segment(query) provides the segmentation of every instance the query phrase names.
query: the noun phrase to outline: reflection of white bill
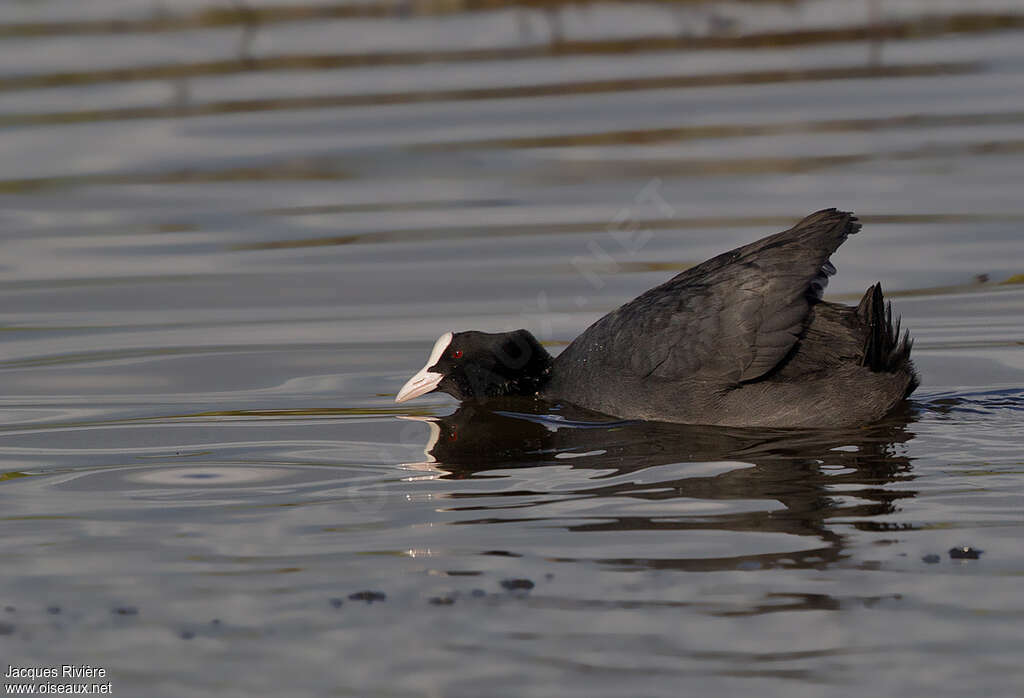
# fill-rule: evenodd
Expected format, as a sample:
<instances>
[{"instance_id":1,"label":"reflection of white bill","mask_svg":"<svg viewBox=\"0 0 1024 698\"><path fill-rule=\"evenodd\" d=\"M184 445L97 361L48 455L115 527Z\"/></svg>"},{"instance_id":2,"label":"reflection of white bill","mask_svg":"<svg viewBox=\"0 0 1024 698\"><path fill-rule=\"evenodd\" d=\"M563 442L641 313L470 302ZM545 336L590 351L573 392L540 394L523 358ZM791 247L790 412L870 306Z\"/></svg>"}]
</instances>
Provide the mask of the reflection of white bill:
<instances>
[{"instance_id":1,"label":"reflection of white bill","mask_svg":"<svg viewBox=\"0 0 1024 698\"><path fill-rule=\"evenodd\" d=\"M427 471L433 474L427 477L416 477L404 478L408 480L436 479L439 474L445 472L436 467L437 461L431 453L440 438L441 431L437 418L416 416L397 416L398 419L423 423L427 425L430 431L428 441L423 450L426 461L399 464L401 467L412 470Z\"/></svg>"}]
</instances>

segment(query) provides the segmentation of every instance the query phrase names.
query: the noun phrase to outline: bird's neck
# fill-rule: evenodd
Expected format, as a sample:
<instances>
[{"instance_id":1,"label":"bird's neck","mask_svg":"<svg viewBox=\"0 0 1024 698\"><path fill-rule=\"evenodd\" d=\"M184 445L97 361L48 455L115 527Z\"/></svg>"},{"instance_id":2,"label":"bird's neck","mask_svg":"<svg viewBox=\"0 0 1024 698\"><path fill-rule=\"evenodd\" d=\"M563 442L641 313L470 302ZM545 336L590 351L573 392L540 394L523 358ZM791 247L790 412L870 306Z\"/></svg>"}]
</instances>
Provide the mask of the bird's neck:
<instances>
[{"instance_id":1,"label":"bird's neck","mask_svg":"<svg viewBox=\"0 0 1024 698\"><path fill-rule=\"evenodd\" d=\"M544 389L550 380L553 358L534 336L526 330L519 330L510 334L510 340L498 355L502 360L500 366L495 369L501 375L501 380L494 384L494 396L535 396Z\"/></svg>"},{"instance_id":2,"label":"bird's neck","mask_svg":"<svg viewBox=\"0 0 1024 698\"><path fill-rule=\"evenodd\" d=\"M552 361L550 356L546 356L543 362L531 363L523 373L507 381L503 387L501 395L516 396L534 396L540 393L546 386L550 379L551 365Z\"/></svg>"}]
</instances>

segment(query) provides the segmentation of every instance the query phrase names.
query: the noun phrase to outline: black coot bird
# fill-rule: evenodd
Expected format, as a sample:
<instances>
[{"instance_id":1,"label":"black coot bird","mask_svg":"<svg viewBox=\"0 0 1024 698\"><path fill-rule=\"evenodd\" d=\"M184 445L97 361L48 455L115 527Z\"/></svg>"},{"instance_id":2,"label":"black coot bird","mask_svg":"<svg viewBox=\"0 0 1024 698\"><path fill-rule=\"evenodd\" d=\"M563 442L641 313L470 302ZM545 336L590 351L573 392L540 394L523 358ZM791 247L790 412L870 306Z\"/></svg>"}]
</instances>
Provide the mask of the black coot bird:
<instances>
[{"instance_id":1,"label":"black coot bird","mask_svg":"<svg viewBox=\"0 0 1024 698\"><path fill-rule=\"evenodd\" d=\"M774 427L847 427L865 424L884 416L915 389L919 380L909 357L912 343L907 332L902 337L878 283L869 288L856 308L820 300L829 276L836 272L828 257L860 226L852 214L829 208L810 215L790 229L720 255L687 270L599 319L554 359L526 329L503 333L447 332L438 339L425 366L397 394L396 403L440 389L463 401L515 395L565 402L620 418L712 425Z\"/></svg>"}]
</instances>

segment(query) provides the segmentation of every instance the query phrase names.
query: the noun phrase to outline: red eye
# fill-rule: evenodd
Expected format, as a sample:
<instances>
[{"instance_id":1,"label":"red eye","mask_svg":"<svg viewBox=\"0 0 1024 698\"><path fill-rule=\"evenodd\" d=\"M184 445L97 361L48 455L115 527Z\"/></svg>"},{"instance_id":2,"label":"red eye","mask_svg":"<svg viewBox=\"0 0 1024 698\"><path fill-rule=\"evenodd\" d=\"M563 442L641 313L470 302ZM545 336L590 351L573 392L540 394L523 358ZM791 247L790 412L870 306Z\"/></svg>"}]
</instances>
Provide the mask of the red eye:
<instances>
[{"instance_id":1,"label":"red eye","mask_svg":"<svg viewBox=\"0 0 1024 698\"><path fill-rule=\"evenodd\" d=\"M456 349L458 350L453 351L452 355L451 355L453 359L459 359L463 356L463 352L464 351Z\"/></svg>"}]
</instances>

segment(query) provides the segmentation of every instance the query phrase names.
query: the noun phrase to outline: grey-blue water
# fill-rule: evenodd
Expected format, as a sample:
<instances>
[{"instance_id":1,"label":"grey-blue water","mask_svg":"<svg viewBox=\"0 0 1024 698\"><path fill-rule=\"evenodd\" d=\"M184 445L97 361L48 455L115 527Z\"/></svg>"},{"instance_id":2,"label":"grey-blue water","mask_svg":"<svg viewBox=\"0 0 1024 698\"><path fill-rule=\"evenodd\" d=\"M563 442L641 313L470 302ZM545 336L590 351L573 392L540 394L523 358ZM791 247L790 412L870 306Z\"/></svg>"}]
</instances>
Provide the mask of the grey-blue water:
<instances>
[{"instance_id":1,"label":"grey-blue water","mask_svg":"<svg viewBox=\"0 0 1024 698\"><path fill-rule=\"evenodd\" d=\"M614 3L399 3L11 0L0 6L0 662L2 667L102 666L115 696L1018 696L1024 693L1024 320L1024 11L1018 2L803 1ZM555 353L601 314L695 262L780 229L826 205L856 210L865 227L839 250L828 298L852 302L879 280L913 334L923 383L906 409L865 430L796 434L582 421L570 413L463 409L443 394L396 406L392 398L444 330L529 328Z\"/></svg>"}]
</instances>

